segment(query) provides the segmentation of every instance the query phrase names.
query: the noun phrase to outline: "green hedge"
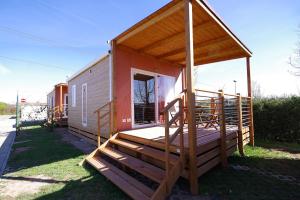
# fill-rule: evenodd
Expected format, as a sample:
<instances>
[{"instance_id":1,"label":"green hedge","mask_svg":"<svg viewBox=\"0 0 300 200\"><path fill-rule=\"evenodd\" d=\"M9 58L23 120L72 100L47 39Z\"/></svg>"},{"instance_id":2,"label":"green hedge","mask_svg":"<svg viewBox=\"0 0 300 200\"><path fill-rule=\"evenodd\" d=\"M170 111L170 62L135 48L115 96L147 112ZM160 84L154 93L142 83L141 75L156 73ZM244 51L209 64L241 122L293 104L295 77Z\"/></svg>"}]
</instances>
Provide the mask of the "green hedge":
<instances>
[{"instance_id":1,"label":"green hedge","mask_svg":"<svg viewBox=\"0 0 300 200\"><path fill-rule=\"evenodd\" d=\"M300 142L300 97L288 97L286 98L271 98L255 99L253 104L254 118L255 137L270 140L282 141L291 142Z\"/></svg>"},{"instance_id":2,"label":"green hedge","mask_svg":"<svg viewBox=\"0 0 300 200\"><path fill-rule=\"evenodd\" d=\"M2 102L0 102L0 115L9 115L14 114L16 113L16 109L14 105L7 104Z\"/></svg>"}]
</instances>

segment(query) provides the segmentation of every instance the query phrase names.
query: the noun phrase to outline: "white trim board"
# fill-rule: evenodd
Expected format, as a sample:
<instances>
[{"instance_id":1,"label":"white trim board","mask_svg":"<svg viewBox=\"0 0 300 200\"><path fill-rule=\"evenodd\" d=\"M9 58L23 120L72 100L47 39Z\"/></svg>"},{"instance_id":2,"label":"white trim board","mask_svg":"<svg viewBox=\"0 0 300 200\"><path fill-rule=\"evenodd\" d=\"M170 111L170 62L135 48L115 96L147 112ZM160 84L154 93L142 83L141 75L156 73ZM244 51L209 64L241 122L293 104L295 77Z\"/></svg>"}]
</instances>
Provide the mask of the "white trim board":
<instances>
[{"instance_id":1,"label":"white trim board","mask_svg":"<svg viewBox=\"0 0 300 200\"><path fill-rule=\"evenodd\" d=\"M82 124L85 128L87 125L87 94L88 92L87 83L83 83L85 84L82 84L82 88L81 93L82 91ZM83 89L85 86L85 112L86 110L85 121L84 118L84 108L83 110L84 106L84 102L83 99L84 101Z\"/></svg>"}]
</instances>

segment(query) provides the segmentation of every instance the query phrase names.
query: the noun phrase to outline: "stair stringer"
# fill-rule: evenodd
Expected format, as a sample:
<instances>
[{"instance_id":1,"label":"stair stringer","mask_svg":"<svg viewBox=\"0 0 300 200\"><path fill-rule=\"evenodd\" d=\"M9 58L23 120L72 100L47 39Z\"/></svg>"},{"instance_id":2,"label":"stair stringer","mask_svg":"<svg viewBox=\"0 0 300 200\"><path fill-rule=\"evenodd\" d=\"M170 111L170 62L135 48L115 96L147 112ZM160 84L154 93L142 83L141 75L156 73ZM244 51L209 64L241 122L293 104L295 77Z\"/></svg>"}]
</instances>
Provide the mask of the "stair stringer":
<instances>
[{"instance_id":1,"label":"stair stringer","mask_svg":"<svg viewBox=\"0 0 300 200\"><path fill-rule=\"evenodd\" d=\"M98 147L92 152L82 160L79 164L81 167L85 162L86 164L87 159L91 158L97 155L98 154L100 149L104 148L109 145L110 140L114 139L118 137L118 133L117 133L114 135L106 141L101 145L99 146L101 147Z\"/></svg>"},{"instance_id":2,"label":"stair stringer","mask_svg":"<svg viewBox=\"0 0 300 200\"><path fill-rule=\"evenodd\" d=\"M167 175L165 178L161 183L151 198L151 200L162 200L166 198L171 192L174 185L178 179L181 175L183 168L184 168L182 160L179 158L175 165L171 168L169 176L168 175L169 179L167 181Z\"/></svg>"}]
</instances>

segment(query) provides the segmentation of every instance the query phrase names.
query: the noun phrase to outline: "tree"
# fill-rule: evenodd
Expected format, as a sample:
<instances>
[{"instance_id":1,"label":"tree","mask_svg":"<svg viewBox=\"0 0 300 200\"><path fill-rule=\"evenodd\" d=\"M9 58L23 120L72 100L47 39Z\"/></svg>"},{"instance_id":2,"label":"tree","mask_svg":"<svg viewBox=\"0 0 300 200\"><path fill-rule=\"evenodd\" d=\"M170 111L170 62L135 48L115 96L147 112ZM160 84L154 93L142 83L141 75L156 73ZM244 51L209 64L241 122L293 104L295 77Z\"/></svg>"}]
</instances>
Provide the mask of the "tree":
<instances>
[{"instance_id":1,"label":"tree","mask_svg":"<svg viewBox=\"0 0 300 200\"><path fill-rule=\"evenodd\" d=\"M289 64L292 68L293 69L289 72L292 74L296 76L300 76L300 24L297 31L299 40L296 44L296 48L293 54L289 58L288 64L289 62Z\"/></svg>"},{"instance_id":2,"label":"tree","mask_svg":"<svg viewBox=\"0 0 300 200\"><path fill-rule=\"evenodd\" d=\"M258 98L258 99L263 97L263 94L262 93L260 84L256 81L252 81L252 94L253 98Z\"/></svg>"}]
</instances>

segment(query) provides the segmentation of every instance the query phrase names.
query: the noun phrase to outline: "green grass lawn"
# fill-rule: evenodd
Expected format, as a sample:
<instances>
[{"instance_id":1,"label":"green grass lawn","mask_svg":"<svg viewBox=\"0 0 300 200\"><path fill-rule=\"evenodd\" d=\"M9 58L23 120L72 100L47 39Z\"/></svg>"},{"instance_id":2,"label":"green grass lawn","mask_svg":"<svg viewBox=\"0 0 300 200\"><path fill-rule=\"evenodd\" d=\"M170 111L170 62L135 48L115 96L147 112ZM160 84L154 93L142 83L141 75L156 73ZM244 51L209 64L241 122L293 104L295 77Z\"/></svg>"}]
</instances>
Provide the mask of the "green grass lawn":
<instances>
[{"instance_id":1,"label":"green grass lawn","mask_svg":"<svg viewBox=\"0 0 300 200\"><path fill-rule=\"evenodd\" d=\"M54 183L46 186L42 187L40 192L32 195L24 195L17 198L20 199L102 199L128 199L128 197L95 170L88 166L84 167L79 166L78 164L84 157L83 153L75 148L73 146L62 141L59 135L49 132L45 129L36 127L22 131L19 136L16 137L16 142L24 141L26 142L13 145L13 150L8 163L11 172L5 175L4 179L8 179L30 177L40 175L52 178ZM16 153L15 150L26 147L30 148L26 151Z\"/></svg>"},{"instance_id":2,"label":"green grass lawn","mask_svg":"<svg viewBox=\"0 0 300 200\"><path fill-rule=\"evenodd\" d=\"M49 132L46 129L35 127L23 131L16 138L16 142L25 141L24 143L14 144L12 153L8 164L10 172L5 175L4 179L27 179L35 176L42 175L46 177L51 177L51 184L42 187L38 193L21 195L16 199L128 199L128 197L104 177L91 167L88 166L82 167L77 164L84 158L84 154L71 145L62 141L60 135ZM300 186L293 185L283 181L278 180L272 177L264 176L258 174L250 171L237 171L230 167L224 169L218 167L203 176L199 178L199 190L201 195L214 197L212 199L300 199ZM241 157L236 153L229 158L229 163L233 165L240 165L267 170L280 174L293 176L300 180L300 146L296 144L286 144L260 141L256 141L257 146L253 148L248 146L245 148L246 157Z\"/></svg>"}]
</instances>

